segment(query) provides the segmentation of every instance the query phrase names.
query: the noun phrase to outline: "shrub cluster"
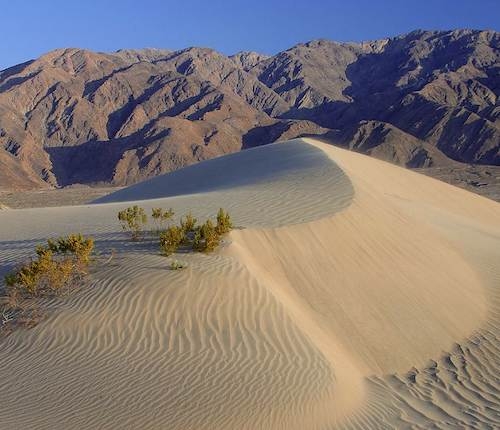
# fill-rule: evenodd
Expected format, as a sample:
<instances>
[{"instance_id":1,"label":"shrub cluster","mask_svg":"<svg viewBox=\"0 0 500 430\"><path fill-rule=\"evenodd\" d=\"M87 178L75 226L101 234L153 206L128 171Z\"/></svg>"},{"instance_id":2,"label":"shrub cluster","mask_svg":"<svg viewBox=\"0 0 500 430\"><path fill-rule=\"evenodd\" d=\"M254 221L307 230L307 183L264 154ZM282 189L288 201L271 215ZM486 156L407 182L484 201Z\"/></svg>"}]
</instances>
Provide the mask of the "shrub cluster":
<instances>
[{"instance_id":1,"label":"shrub cluster","mask_svg":"<svg viewBox=\"0 0 500 430\"><path fill-rule=\"evenodd\" d=\"M57 292L84 274L90 261L90 256L94 246L93 238L85 238L79 234L60 238L56 240L48 240L47 246L38 246L36 250L37 258L19 268L5 277L5 282L8 294L12 296L39 296Z\"/></svg>"},{"instance_id":2,"label":"shrub cluster","mask_svg":"<svg viewBox=\"0 0 500 430\"><path fill-rule=\"evenodd\" d=\"M144 209L136 205L135 205L118 212L118 219L121 225L122 229L130 234L132 240L139 240L144 235L144 231L148 221L148 217ZM166 223L172 219L174 215L174 211L171 208L167 210L160 208L153 208L151 214L155 227L151 232L158 234L165 229Z\"/></svg>"},{"instance_id":3,"label":"shrub cluster","mask_svg":"<svg viewBox=\"0 0 500 430\"><path fill-rule=\"evenodd\" d=\"M186 216L181 218L181 222L180 222L182 230L187 234L192 233L194 233L196 228L197 219L193 217L191 213L188 213Z\"/></svg>"},{"instance_id":4,"label":"shrub cluster","mask_svg":"<svg viewBox=\"0 0 500 430\"><path fill-rule=\"evenodd\" d=\"M171 226L160 234L160 247L162 254L167 256L177 251L181 245L188 247L196 251L203 252L210 252L216 249L220 243L222 235L228 233L232 227L232 223L229 214L221 208L217 215L217 223L216 225L209 219L202 224L197 226L197 219L193 217L190 213L181 219L180 226Z\"/></svg>"},{"instance_id":5,"label":"shrub cluster","mask_svg":"<svg viewBox=\"0 0 500 430\"><path fill-rule=\"evenodd\" d=\"M153 208L151 216L154 221L156 228L154 231L159 234L159 243L162 255L168 256L174 253L182 246L189 247L194 250L202 252L210 252L217 248L220 243L222 236L230 231L233 227L230 216L224 209L220 208L216 216L216 225L210 220L206 220L203 224L197 225L197 220L190 212L182 217L178 226L174 225L166 227L166 223L172 219L175 212L171 209ZM143 235L143 231L148 219L144 209L136 205L123 210L118 213L118 218L124 230L129 232L133 240L137 240Z\"/></svg>"}]
</instances>

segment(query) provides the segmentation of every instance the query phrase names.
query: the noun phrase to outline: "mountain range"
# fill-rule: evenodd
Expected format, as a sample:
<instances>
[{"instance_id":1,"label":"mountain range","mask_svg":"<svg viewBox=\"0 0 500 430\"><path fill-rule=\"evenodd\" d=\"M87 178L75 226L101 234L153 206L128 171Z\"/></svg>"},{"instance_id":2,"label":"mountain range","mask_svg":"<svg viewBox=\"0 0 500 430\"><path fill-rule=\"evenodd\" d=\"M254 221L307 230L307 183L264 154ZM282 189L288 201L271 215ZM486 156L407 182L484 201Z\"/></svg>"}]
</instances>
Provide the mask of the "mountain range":
<instances>
[{"instance_id":1,"label":"mountain range","mask_svg":"<svg viewBox=\"0 0 500 430\"><path fill-rule=\"evenodd\" d=\"M475 30L431 31L420 30L392 38L360 43L341 43L316 39L271 56L247 51L229 57L211 49L194 47L178 51L147 49L101 53L78 49L60 49L0 72L0 190L26 189L69 186L76 184L99 185L126 185L213 157L293 137L315 135L326 141L374 156L407 167L425 169L461 169L471 165L500 166L500 32Z\"/></svg>"}]
</instances>

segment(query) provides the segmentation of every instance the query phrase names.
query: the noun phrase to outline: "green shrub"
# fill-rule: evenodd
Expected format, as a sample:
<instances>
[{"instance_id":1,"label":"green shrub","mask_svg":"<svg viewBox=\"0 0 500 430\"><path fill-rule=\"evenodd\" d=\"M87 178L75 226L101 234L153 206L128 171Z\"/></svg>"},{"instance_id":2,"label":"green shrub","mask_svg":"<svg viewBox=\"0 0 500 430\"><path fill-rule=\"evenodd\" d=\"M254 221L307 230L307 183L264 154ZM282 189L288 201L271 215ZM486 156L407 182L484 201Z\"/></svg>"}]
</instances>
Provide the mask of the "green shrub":
<instances>
[{"instance_id":1,"label":"green shrub","mask_svg":"<svg viewBox=\"0 0 500 430\"><path fill-rule=\"evenodd\" d=\"M147 216L143 208L136 205L133 206L119 212L118 215L118 219L120 222L123 230L127 231L128 230L131 235L132 240L138 240L142 235L142 231L143 227L147 222Z\"/></svg>"},{"instance_id":2,"label":"green shrub","mask_svg":"<svg viewBox=\"0 0 500 430\"><path fill-rule=\"evenodd\" d=\"M219 235L221 235L229 232L233 227L231 219L229 214L222 209L224 208L220 208L217 215L217 223L216 228Z\"/></svg>"},{"instance_id":3,"label":"green shrub","mask_svg":"<svg viewBox=\"0 0 500 430\"><path fill-rule=\"evenodd\" d=\"M163 255L168 256L177 251L177 250L180 245L184 240L185 234L184 230L180 227L176 226L172 226L163 231L160 235L160 248Z\"/></svg>"}]
</instances>

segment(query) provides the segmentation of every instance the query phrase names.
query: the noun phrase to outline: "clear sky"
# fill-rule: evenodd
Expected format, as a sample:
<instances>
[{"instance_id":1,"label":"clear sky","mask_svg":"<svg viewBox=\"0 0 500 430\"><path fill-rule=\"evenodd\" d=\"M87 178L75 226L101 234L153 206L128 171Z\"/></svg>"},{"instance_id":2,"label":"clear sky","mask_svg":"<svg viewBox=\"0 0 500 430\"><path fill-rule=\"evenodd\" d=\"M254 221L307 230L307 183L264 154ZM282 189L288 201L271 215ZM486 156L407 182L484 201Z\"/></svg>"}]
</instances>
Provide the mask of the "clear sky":
<instances>
[{"instance_id":1,"label":"clear sky","mask_svg":"<svg viewBox=\"0 0 500 430\"><path fill-rule=\"evenodd\" d=\"M243 50L252 50L272 54L288 48L297 43L319 38L326 38L339 41L360 41L392 36L419 28L426 29L444 29L467 28L500 30L500 0L281 0L254 0L246 1L232 0L31 0L0 0L1 29L0 44L0 69L34 58L53 49L65 47L78 47L101 51L114 51L121 48L135 48L148 47L178 49L190 46L207 46L228 54Z\"/></svg>"}]
</instances>

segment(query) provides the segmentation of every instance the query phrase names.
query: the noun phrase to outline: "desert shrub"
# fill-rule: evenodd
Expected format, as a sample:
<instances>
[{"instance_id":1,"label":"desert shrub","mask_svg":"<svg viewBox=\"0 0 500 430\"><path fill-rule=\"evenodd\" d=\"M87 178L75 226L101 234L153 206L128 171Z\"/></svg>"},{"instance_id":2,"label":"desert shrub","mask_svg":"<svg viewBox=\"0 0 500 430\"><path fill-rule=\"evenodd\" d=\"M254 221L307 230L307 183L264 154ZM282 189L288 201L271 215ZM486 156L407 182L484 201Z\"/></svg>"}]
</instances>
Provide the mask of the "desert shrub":
<instances>
[{"instance_id":1,"label":"desert shrub","mask_svg":"<svg viewBox=\"0 0 500 430\"><path fill-rule=\"evenodd\" d=\"M217 214L217 222L216 229L219 235L221 235L229 232L232 228L233 227L231 219L229 214L222 208L220 208Z\"/></svg>"},{"instance_id":2,"label":"desert shrub","mask_svg":"<svg viewBox=\"0 0 500 430\"><path fill-rule=\"evenodd\" d=\"M185 217L181 218L181 227L184 231L186 233L195 231L197 219L193 217L191 213L188 213Z\"/></svg>"},{"instance_id":3,"label":"desert shrub","mask_svg":"<svg viewBox=\"0 0 500 430\"><path fill-rule=\"evenodd\" d=\"M22 299L22 295L18 288L14 288L15 284L15 279L14 282L9 285L5 290L3 295L0 298L3 305L3 309L8 310L15 310L21 307Z\"/></svg>"},{"instance_id":4,"label":"desert shrub","mask_svg":"<svg viewBox=\"0 0 500 430\"><path fill-rule=\"evenodd\" d=\"M22 266L15 272L9 275L5 278L5 282L8 288L13 289L18 289L23 293L32 296L37 296L50 291L57 291L67 284L71 278L74 268L74 264L72 258L55 259L53 251L47 248L37 248L38 258Z\"/></svg>"},{"instance_id":5,"label":"desert shrub","mask_svg":"<svg viewBox=\"0 0 500 430\"><path fill-rule=\"evenodd\" d=\"M16 283L18 278L17 277L17 273L15 272L11 272L13 273L8 273L4 278L4 282L7 287L11 287L15 286Z\"/></svg>"},{"instance_id":6,"label":"desert shrub","mask_svg":"<svg viewBox=\"0 0 500 430\"><path fill-rule=\"evenodd\" d=\"M184 240L185 234L183 228L176 226L172 226L163 231L160 235L160 247L162 254L167 256L177 251L178 248Z\"/></svg>"},{"instance_id":7,"label":"desert shrub","mask_svg":"<svg viewBox=\"0 0 500 430\"><path fill-rule=\"evenodd\" d=\"M178 270L186 268L188 266L184 263L180 262L177 260L173 260L170 265L170 269L173 270Z\"/></svg>"},{"instance_id":8,"label":"desert shrub","mask_svg":"<svg viewBox=\"0 0 500 430\"><path fill-rule=\"evenodd\" d=\"M217 224L215 225L210 219L201 225L197 225L197 219L190 213L181 218L180 226L172 226L160 233L160 247L162 254L167 256L177 251L180 246L189 247L196 251L205 252L210 252L216 249L220 243L222 235L230 231L232 227L232 222L228 213L220 208L217 214Z\"/></svg>"},{"instance_id":9,"label":"desert shrub","mask_svg":"<svg viewBox=\"0 0 500 430\"><path fill-rule=\"evenodd\" d=\"M204 224L199 227L195 233L195 236L193 242L193 249L202 252L211 252L219 245L220 241L220 236L218 232L216 227L211 220L207 220Z\"/></svg>"},{"instance_id":10,"label":"desert shrub","mask_svg":"<svg viewBox=\"0 0 500 430\"><path fill-rule=\"evenodd\" d=\"M123 231L129 231L131 236L132 240L138 240L142 235L142 231L145 224L147 224L147 216L143 208L135 205L119 212L118 215L118 219L121 224Z\"/></svg>"},{"instance_id":11,"label":"desert shrub","mask_svg":"<svg viewBox=\"0 0 500 430\"><path fill-rule=\"evenodd\" d=\"M165 223L173 218L174 214L174 212L171 208L167 210L165 210L161 208L153 208L152 211L152 217L155 223L156 227L156 232L160 232L162 229Z\"/></svg>"},{"instance_id":12,"label":"desert shrub","mask_svg":"<svg viewBox=\"0 0 500 430\"><path fill-rule=\"evenodd\" d=\"M94 247L94 240L91 238L85 238L80 234L73 234L66 237L61 237L56 240L48 240L48 249L58 254L73 254L78 264L88 265L90 261L90 256Z\"/></svg>"},{"instance_id":13,"label":"desert shrub","mask_svg":"<svg viewBox=\"0 0 500 430\"><path fill-rule=\"evenodd\" d=\"M9 334L17 327L32 328L44 317L44 310L40 307L43 303L39 297L58 295L62 292L68 292L67 287L72 287L85 274L85 270L90 262L94 243L93 239L74 234L54 240L48 240L46 246L37 246L36 251L36 258L25 264L20 266L11 273L7 274L4 279L4 288L0 290L0 337Z\"/></svg>"},{"instance_id":14,"label":"desert shrub","mask_svg":"<svg viewBox=\"0 0 500 430\"><path fill-rule=\"evenodd\" d=\"M21 266L13 272L5 276L4 280L7 288L7 295L22 294L20 295L37 296L58 291L83 274L86 267L90 261L90 257L94 244L93 238L85 238L80 235L70 235L66 237L62 237L56 240L48 240L47 246L38 246L36 250L37 258Z\"/></svg>"}]
</instances>

